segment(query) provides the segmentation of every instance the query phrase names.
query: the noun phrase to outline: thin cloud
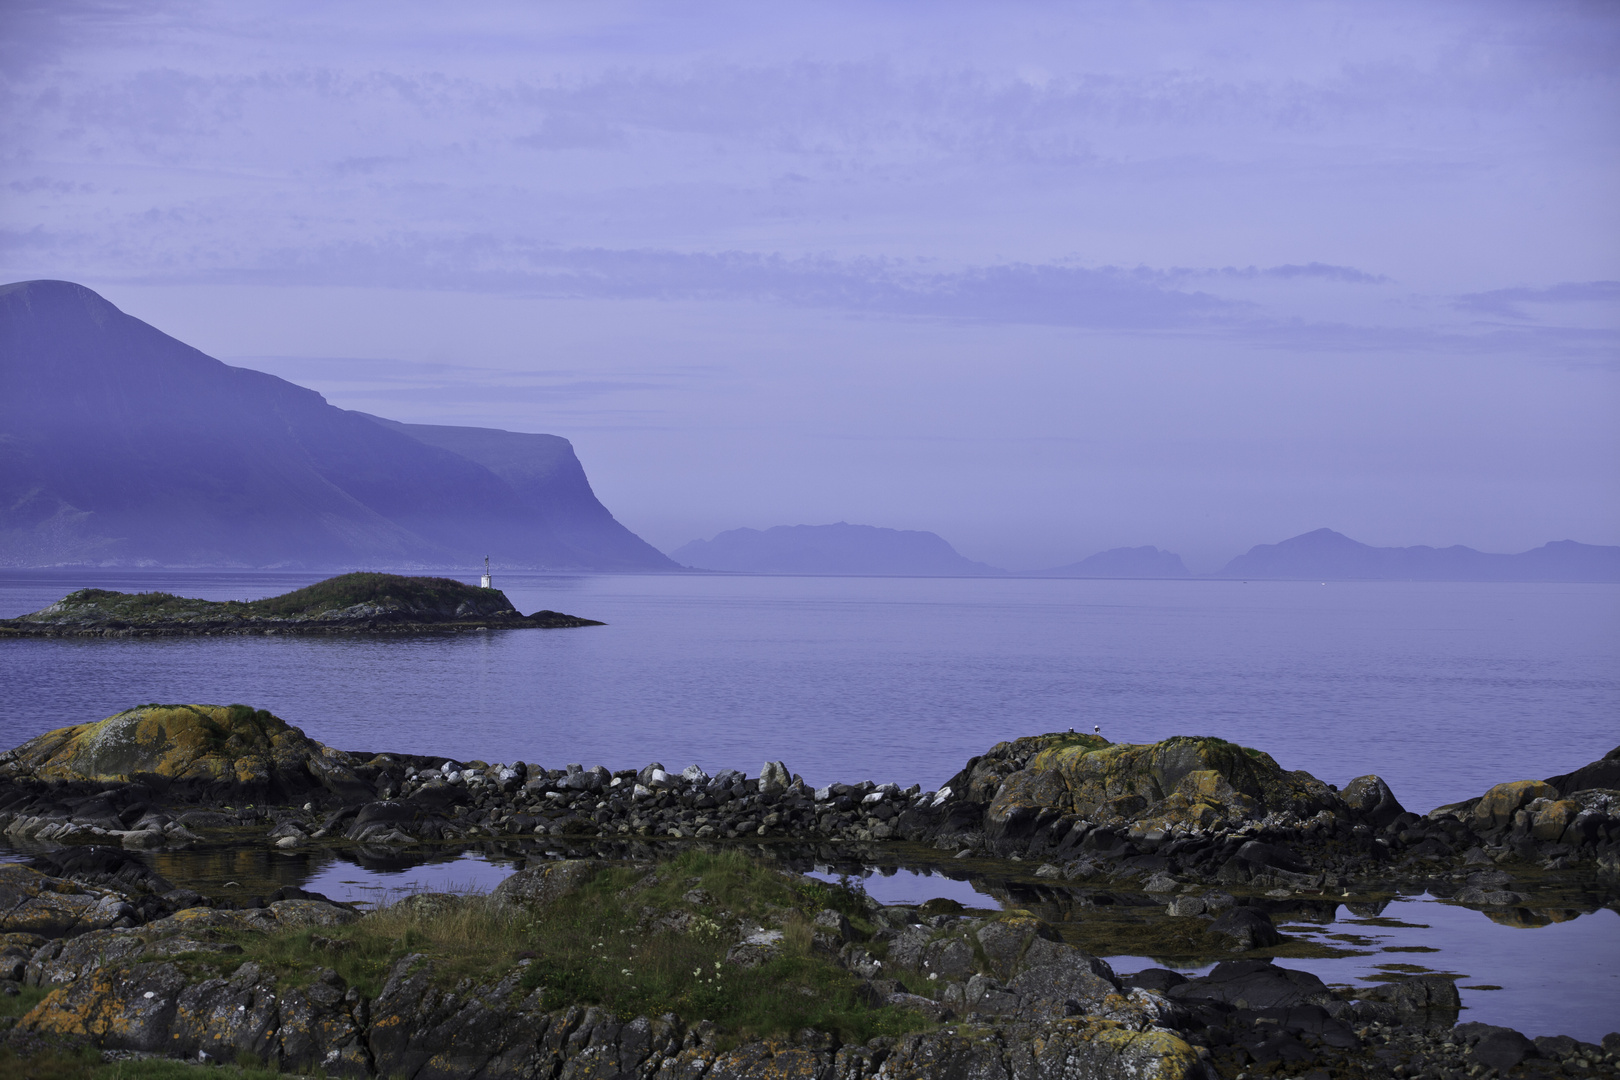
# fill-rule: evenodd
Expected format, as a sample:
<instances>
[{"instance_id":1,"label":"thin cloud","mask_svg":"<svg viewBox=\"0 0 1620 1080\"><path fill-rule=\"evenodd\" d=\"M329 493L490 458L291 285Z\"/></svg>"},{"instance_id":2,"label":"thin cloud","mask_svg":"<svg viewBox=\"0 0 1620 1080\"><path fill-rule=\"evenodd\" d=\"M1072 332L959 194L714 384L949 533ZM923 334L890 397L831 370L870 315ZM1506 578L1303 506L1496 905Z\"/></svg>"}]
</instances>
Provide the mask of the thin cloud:
<instances>
[{"instance_id":1,"label":"thin cloud","mask_svg":"<svg viewBox=\"0 0 1620 1080\"><path fill-rule=\"evenodd\" d=\"M1531 320L1537 317L1524 309L1523 304L1613 304L1620 300L1620 280L1598 280L1585 282L1567 282L1544 288L1509 288L1466 294L1458 297L1455 303L1456 308L1517 320Z\"/></svg>"}]
</instances>

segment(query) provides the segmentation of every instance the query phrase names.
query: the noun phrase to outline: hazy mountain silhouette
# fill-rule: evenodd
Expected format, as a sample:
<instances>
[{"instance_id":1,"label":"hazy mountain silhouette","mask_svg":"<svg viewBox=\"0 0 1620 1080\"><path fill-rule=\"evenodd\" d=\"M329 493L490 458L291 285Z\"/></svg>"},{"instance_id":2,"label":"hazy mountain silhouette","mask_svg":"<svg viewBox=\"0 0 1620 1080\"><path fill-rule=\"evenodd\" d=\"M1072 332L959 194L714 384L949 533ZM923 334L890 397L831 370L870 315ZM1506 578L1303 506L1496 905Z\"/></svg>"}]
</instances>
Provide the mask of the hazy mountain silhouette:
<instances>
[{"instance_id":1,"label":"hazy mountain silhouette","mask_svg":"<svg viewBox=\"0 0 1620 1080\"><path fill-rule=\"evenodd\" d=\"M964 558L939 536L931 532L891 529L841 523L826 525L777 526L762 531L744 527L720 533L712 540L695 540L670 553L676 561L696 568L739 572L919 576L1000 576L1007 572Z\"/></svg>"},{"instance_id":2,"label":"hazy mountain silhouette","mask_svg":"<svg viewBox=\"0 0 1620 1080\"><path fill-rule=\"evenodd\" d=\"M567 440L549 436L398 424L330 406L319 394L261 372L230 367L118 310L92 290L64 281L33 281L0 286L0 565L78 563L264 566L474 566L487 554L501 566L595 569L670 569L671 561L622 527L596 500Z\"/></svg>"},{"instance_id":3,"label":"hazy mountain silhouette","mask_svg":"<svg viewBox=\"0 0 1620 1080\"><path fill-rule=\"evenodd\" d=\"M1180 578L1189 576L1189 572L1179 555L1150 546L1109 549L1077 562L1045 570L1028 572L1024 576L1041 577L1112 578Z\"/></svg>"},{"instance_id":4,"label":"hazy mountain silhouette","mask_svg":"<svg viewBox=\"0 0 1620 1080\"><path fill-rule=\"evenodd\" d=\"M1509 581L1620 582L1620 547L1587 545L1565 539L1519 554L1493 554L1458 545L1440 549L1426 546L1380 548L1363 544L1325 527L1275 544L1257 546L1234 559L1214 576L1259 579Z\"/></svg>"}]
</instances>

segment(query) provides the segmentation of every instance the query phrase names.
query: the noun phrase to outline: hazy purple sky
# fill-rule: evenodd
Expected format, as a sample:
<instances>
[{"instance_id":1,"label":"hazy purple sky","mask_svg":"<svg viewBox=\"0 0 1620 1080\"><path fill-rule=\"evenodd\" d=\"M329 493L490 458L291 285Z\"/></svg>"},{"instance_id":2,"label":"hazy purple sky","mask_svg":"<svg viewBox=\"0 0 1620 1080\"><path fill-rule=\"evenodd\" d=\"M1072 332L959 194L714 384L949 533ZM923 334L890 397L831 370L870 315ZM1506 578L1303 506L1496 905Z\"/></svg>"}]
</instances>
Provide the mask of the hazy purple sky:
<instances>
[{"instance_id":1,"label":"hazy purple sky","mask_svg":"<svg viewBox=\"0 0 1620 1080\"><path fill-rule=\"evenodd\" d=\"M843 521L939 531L968 556L1019 569L1072 561L1106 547L1157 543L1204 569L1251 545L1326 525L1372 543L1523 549L1557 537L1620 544L1620 4L1536 2L938 3L82 3L0 3L0 277L74 279L206 352L320 389L333 403L404 419L552 432L572 438L600 495L624 522L664 549L729 527Z\"/></svg>"}]
</instances>

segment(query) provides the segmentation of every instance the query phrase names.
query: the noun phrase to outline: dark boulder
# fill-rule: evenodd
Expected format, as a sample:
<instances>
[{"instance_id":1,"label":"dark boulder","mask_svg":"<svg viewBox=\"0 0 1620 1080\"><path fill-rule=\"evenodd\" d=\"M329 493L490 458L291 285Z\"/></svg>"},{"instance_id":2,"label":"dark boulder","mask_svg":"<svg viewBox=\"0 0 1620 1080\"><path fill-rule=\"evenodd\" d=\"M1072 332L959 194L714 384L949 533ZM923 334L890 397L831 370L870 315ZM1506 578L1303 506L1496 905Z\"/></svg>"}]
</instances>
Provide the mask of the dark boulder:
<instances>
[{"instance_id":1,"label":"dark boulder","mask_svg":"<svg viewBox=\"0 0 1620 1080\"><path fill-rule=\"evenodd\" d=\"M1243 951L1275 945L1283 940L1267 914L1252 907L1234 907L1212 922L1207 928L1209 933L1227 936L1235 942L1235 948Z\"/></svg>"},{"instance_id":2,"label":"dark boulder","mask_svg":"<svg viewBox=\"0 0 1620 1080\"><path fill-rule=\"evenodd\" d=\"M1158 993L1167 993L1170 989L1188 982L1188 978L1175 971L1163 968L1149 968L1121 977L1121 982L1130 987L1148 990Z\"/></svg>"},{"instance_id":3,"label":"dark boulder","mask_svg":"<svg viewBox=\"0 0 1620 1080\"><path fill-rule=\"evenodd\" d=\"M1359 817L1375 828L1383 828L1406 811L1383 780L1375 775L1366 775L1352 780L1340 794L1346 805Z\"/></svg>"},{"instance_id":4,"label":"dark boulder","mask_svg":"<svg viewBox=\"0 0 1620 1080\"><path fill-rule=\"evenodd\" d=\"M1448 1027L1455 1023L1461 1007L1460 995L1453 980L1442 975L1413 975L1364 990L1357 994L1357 1013L1365 1019L1393 1023Z\"/></svg>"},{"instance_id":5,"label":"dark boulder","mask_svg":"<svg viewBox=\"0 0 1620 1080\"><path fill-rule=\"evenodd\" d=\"M1620 789L1620 747L1616 747L1602 758L1569 773L1548 778L1545 782L1557 790L1561 796L1568 797L1572 792L1593 789Z\"/></svg>"},{"instance_id":6,"label":"dark boulder","mask_svg":"<svg viewBox=\"0 0 1620 1080\"><path fill-rule=\"evenodd\" d=\"M1206 1002L1223 1004L1242 1009L1265 1009L1284 1008L1306 1004L1325 1005L1337 999L1320 979L1309 972L1278 967L1267 960L1234 960L1220 963L1207 975L1170 988L1166 996L1190 1006Z\"/></svg>"},{"instance_id":7,"label":"dark boulder","mask_svg":"<svg viewBox=\"0 0 1620 1080\"><path fill-rule=\"evenodd\" d=\"M1505 1074L1529 1057L1537 1056L1538 1052L1534 1043L1516 1030L1479 1023L1457 1025L1454 1032L1473 1043L1468 1053L1468 1061Z\"/></svg>"},{"instance_id":8,"label":"dark boulder","mask_svg":"<svg viewBox=\"0 0 1620 1080\"><path fill-rule=\"evenodd\" d=\"M1280 869L1294 873L1304 873L1309 869L1288 849L1279 845L1269 844L1251 840L1244 843L1237 852L1237 857L1253 867L1272 869Z\"/></svg>"}]
</instances>

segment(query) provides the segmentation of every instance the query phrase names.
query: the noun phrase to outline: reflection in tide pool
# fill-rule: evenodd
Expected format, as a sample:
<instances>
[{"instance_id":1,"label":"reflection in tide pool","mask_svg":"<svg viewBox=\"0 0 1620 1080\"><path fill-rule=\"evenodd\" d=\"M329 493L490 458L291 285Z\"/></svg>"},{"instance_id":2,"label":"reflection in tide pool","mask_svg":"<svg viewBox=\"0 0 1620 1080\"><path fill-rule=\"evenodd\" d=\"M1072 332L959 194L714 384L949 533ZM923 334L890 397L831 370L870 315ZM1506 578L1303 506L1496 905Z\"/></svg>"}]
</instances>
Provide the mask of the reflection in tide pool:
<instances>
[{"instance_id":1,"label":"reflection in tide pool","mask_svg":"<svg viewBox=\"0 0 1620 1080\"><path fill-rule=\"evenodd\" d=\"M1366 955L1329 959L1284 959L1280 966L1310 971L1331 985L1363 983L1416 968L1457 975L1464 1009L1461 1019L1512 1027L1532 1037L1563 1034L1594 1043L1620 1026L1614 1003L1620 1000L1620 915L1606 908L1563 922L1531 928L1500 925L1481 912L1426 897L1392 901L1377 918L1363 918L1341 907L1334 923L1285 923L1280 927L1285 934L1318 940L1331 945L1347 945L1338 935L1372 939ZM1107 958L1117 972L1126 973L1161 965L1146 957L1112 956ZM1185 974L1205 974L1214 964L1196 968L1176 967Z\"/></svg>"},{"instance_id":2,"label":"reflection in tide pool","mask_svg":"<svg viewBox=\"0 0 1620 1080\"><path fill-rule=\"evenodd\" d=\"M366 869L349 862L332 862L315 873L301 886L306 890L320 893L335 901L370 906L388 903L403 895L424 892L487 893L518 869L514 864L502 862L492 862L481 854L465 853L454 860L423 864L397 870Z\"/></svg>"},{"instance_id":3,"label":"reflection in tide pool","mask_svg":"<svg viewBox=\"0 0 1620 1080\"><path fill-rule=\"evenodd\" d=\"M871 898L884 905L919 905L931 899L945 898L960 902L964 907L995 910L1001 906L996 898L978 890L968 881L959 881L936 872L910 870L903 868L884 867L880 870L859 876L850 876L850 884L859 884ZM840 881L843 875L818 867L808 875L831 882Z\"/></svg>"}]
</instances>

